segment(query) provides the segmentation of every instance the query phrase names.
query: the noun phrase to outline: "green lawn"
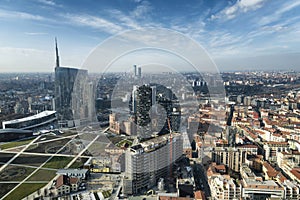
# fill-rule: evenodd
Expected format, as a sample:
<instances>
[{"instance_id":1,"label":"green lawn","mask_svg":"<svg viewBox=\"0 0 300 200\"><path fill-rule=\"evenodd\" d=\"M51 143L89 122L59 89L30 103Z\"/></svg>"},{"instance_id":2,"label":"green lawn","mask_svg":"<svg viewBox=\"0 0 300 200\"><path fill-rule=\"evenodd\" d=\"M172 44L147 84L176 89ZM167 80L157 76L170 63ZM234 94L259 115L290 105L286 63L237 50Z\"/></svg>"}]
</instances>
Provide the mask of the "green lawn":
<instances>
[{"instance_id":1,"label":"green lawn","mask_svg":"<svg viewBox=\"0 0 300 200\"><path fill-rule=\"evenodd\" d=\"M116 144L123 140L125 138L118 136L108 136L108 139L114 144Z\"/></svg>"},{"instance_id":2,"label":"green lawn","mask_svg":"<svg viewBox=\"0 0 300 200\"><path fill-rule=\"evenodd\" d=\"M33 168L19 166L15 166L9 165L0 172L0 181L21 181L31 174L35 169Z\"/></svg>"},{"instance_id":3,"label":"green lawn","mask_svg":"<svg viewBox=\"0 0 300 200\"><path fill-rule=\"evenodd\" d=\"M56 175L56 171L41 169L39 170L28 179L28 181L48 181L52 180L55 176Z\"/></svg>"},{"instance_id":4,"label":"green lawn","mask_svg":"<svg viewBox=\"0 0 300 200\"><path fill-rule=\"evenodd\" d=\"M77 161L73 163L70 167L70 168L74 168L75 169L79 168L83 166L83 163L79 162L77 162Z\"/></svg>"},{"instance_id":5,"label":"green lawn","mask_svg":"<svg viewBox=\"0 0 300 200\"><path fill-rule=\"evenodd\" d=\"M68 168L78 168L82 167L84 163L88 160L87 158L84 158L80 159L78 161L78 159Z\"/></svg>"},{"instance_id":6,"label":"green lawn","mask_svg":"<svg viewBox=\"0 0 300 200\"><path fill-rule=\"evenodd\" d=\"M129 146L131 146L133 142L130 140L125 139L116 144L116 146L121 147L122 147L126 144L124 143L128 143Z\"/></svg>"},{"instance_id":7,"label":"green lawn","mask_svg":"<svg viewBox=\"0 0 300 200\"><path fill-rule=\"evenodd\" d=\"M33 155L30 155L22 154L18 156L12 163L13 164L18 164L23 165L34 166L38 167L50 158L50 156Z\"/></svg>"},{"instance_id":8,"label":"green lawn","mask_svg":"<svg viewBox=\"0 0 300 200\"><path fill-rule=\"evenodd\" d=\"M104 143L96 141L93 144L92 142L92 146L91 144L88 149L85 151L84 155L92 155L96 157L100 155L103 152L107 145L107 143Z\"/></svg>"},{"instance_id":9,"label":"green lawn","mask_svg":"<svg viewBox=\"0 0 300 200\"><path fill-rule=\"evenodd\" d=\"M20 146L25 145L30 143L33 139L28 139L30 140L26 140L11 142L0 145L1 150L2 149L6 149Z\"/></svg>"},{"instance_id":10,"label":"green lawn","mask_svg":"<svg viewBox=\"0 0 300 200\"><path fill-rule=\"evenodd\" d=\"M46 164L41 167L46 168L59 169L64 168L67 164L71 162L73 158L71 157L61 157L55 156L57 157L52 157Z\"/></svg>"},{"instance_id":11,"label":"green lawn","mask_svg":"<svg viewBox=\"0 0 300 200\"><path fill-rule=\"evenodd\" d=\"M21 199L31 194L41 188L47 184L41 183L23 183L8 195L4 200L14 200Z\"/></svg>"},{"instance_id":12,"label":"green lawn","mask_svg":"<svg viewBox=\"0 0 300 200\"><path fill-rule=\"evenodd\" d=\"M14 188L17 184L4 183L0 183L0 199L6 194Z\"/></svg>"}]
</instances>

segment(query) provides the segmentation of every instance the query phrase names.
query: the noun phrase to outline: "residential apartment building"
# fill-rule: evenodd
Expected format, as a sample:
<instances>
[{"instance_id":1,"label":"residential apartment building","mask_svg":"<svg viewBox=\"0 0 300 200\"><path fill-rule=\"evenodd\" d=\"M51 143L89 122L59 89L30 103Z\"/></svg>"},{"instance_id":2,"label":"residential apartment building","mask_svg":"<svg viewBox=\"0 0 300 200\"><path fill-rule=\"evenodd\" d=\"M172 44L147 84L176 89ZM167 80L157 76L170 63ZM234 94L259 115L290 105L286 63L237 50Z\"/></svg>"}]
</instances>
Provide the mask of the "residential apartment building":
<instances>
[{"instance_id":1,"label":"residential apartment building","mask_svg":"<svg viewBox=\"0 0 300 200\"><path fill-rule=\"evenodd\" d=\"M241 190L241 186L232 178L228 175L219 175L214 177L210 180L211 196L213 200L236 200L240 199Z\"/></svg>"},{"instance_id":2,"label":"residential apartment building","mask_svg":"<svg viewBox=\"0 0 300 200\"><path fill-rule=\"evenodd\" d=\"M223 164L227 166L230 169L239 173L241 164L245 162L248 154L251 155L257 155L257 149L258 149L256 145L239 145L241 146L231 147L226 146L216 147L211 149L212 159L212 161L217 163L218 164Z\"/></svg>"}]
</instances>

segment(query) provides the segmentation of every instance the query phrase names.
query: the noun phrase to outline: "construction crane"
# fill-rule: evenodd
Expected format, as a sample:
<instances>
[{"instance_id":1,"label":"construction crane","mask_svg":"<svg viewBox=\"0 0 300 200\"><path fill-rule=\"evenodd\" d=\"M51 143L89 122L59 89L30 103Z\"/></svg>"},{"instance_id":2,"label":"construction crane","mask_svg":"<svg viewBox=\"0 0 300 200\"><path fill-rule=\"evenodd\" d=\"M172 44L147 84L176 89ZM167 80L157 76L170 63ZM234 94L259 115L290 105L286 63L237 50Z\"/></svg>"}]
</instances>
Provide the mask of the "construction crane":
<instances>
[{"instance_id":1,"label":"construction crane","mask_svg":"<svg viewBox=\"0 0 300 200\"><path fill-rule=\"evenodd\" d=\"M167 122L168 120L168 126L170 134L170 181L172 177L172 166L173 162L172 161L172 155L173 157L172 153L173 155L172 146L172 142L173 140L172 135L172 131L170 123L170 119L168 117Z\"/></svg>"}]
</instances>

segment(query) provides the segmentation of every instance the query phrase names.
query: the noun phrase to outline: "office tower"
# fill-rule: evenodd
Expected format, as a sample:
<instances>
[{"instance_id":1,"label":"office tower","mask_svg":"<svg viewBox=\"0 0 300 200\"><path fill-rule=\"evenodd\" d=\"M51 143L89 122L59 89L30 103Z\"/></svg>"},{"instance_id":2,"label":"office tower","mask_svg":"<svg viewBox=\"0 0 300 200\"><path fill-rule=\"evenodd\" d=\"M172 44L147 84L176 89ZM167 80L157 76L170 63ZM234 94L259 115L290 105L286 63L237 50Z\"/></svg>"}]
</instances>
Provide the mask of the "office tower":
<instances>
[{"instance_id":1,"label":"office tower","mask_svg":"<svg viewBox=\"0 0 300 200\"><path fill-rule=\"evenodd\" d=\"M143 85L139 87L136 85L134 85L133 88L131 102L131 107L130 105L131 113L136 117L138 125L143 126L147 125L150 121L149 115L147 119L147 116L149 111L152 105L152 92L151 88L147 85Z\"/></svg>"},{"instance_id":2,"label":"office tower","mask_svg":"<svg viewBox=\"0 0 300 200\"><path fill-rule=\"evenodd\" d=\"M177 99L170 89L164 86L160 85L147 85L137 86L133 86L132 96L129 105L132 117L134 118L134 122L138 125L137 129L139 136L147 138L153 134L153 132L157 132L161 134L169 133L169 129L167 125L167 118L169 118L171 127L173 131L178 131L180 127L181 119L181 109Z\"/></svg>"},{"instance_id":3,"label":"office tower","mask_svg":"<svg viewBox=\"0 0 300 200\"><path fill-rule=\"evenodd\" d=\"M57 40L55 39L56 58L55 77L55 109L57 112L59 124L61 126L67 126L71 127L75 125L74 122L74 112L77 113L76 118L80 118L82 113L88 113L82 110L82 106L86 103L85 99L87 98L85 94L84 89L86 85L88 76L88 71L74 68L65 67L61 67L59 61L58 49ZM92 89L91 86L87 88Z\"/></svg>"},{"instance_id":4,"label":"office tower","mask_svg":"<svg viewBox=\"0 0 300 200\"><path fill-rule=\"evenodd\" d=\"M137 90L136 101L136 112L137 124L140 126L144 127L148 125L151 121L149 114L150 109L152 105L151 98L152 100L151 88L147 85L142 85L144 86L140 86Z\"/></svg>"},{"instance_id":5,"label":"office tower","mask_svg":"<svg viewBox=\"0 0 300 200\"><path fill-rule=\"evenodd\" d=\"M136 78L137 74L137 66L136 65L132 66L134 67L134 75Z\"/></svg>"},{"instance_id":6,"label":"office tower","mask_svg":"<svg viewBox=\"0 0 300 200\"><path fill-rule=\"evenodd\" d=\"M172 105L172 111L169 115L170 122L171 128L174 131L179 131L180 127L181 119L181 115L180 106L178 105L173 105L172 103L171 107Z\"/></svg>"},{"instance_id":7,"label":"office tower","mask_svg":"<svg viewBox=\"0 0 300 200\"><path fill-rule=\"evenodd\" d=\"M155 138L142 142L133 146L126 150L125 155L125 177L123 181L123 192L126 194L139 194L143 193L147 191L157 184L160 178L165 178L170 175L169 166L181 157L183 150L183 144L181 136L179 133L172 133L172 143L171 138L167 135L159 136Z\"/></svg>"},{"instance_id":8,"label":"office tower","mask_svg":"<svg viewBox=\"0 0 300 200\"><path fill-rule=\"evenodd\" d=\"M96 84L94 82L90 82L88 83L86 100L88 103L88 109L87 107L88 113L88 119L92 121L95 121L96 119L96 111L95 107L96 91Z\"/></svg>"},{"instance_id":9,"label":"office tower","mask_svg":"<svg viewBox=\"0 0 300 200\"><path fill-rule=\"evenodd\" d=\"M156 101L157 91L156 86L151 86L151 96L152 94L151 105L152 103L154 113L157 114L158 110L157 109Z\"/></svg>"},{"instance_id":10,"label":"office tower","mask_svg":"<svg viewBox=\"0 0 300 200\"><path fill-rule=\"evenodd\" d=\"M152 94L151 93L152 97L151 99L152 103L152 106L156 104L156 97L157 93L156 90L156 86L151 86L151 90Z\"/></svg>"},{"instance_id":11,"label":"office tower","mask_svg":"<svg viewBox=\"0 0 300 200\"><path fill-rule=\"evenodd\" d=\"M138 77L141 78L142 76L142 74L141 67L138 67Z\"/></svg>"},{"instance_id":12,"label":"office tower","mask_svg":"<svg viewBox=\"0 0 300 200\"><path fill-rule=\"evenodd\" d=\"M181 108L178 100L176 96L172 91L171 87L159 86L157 86L157 93L159 93L157 101L159 105L161 105L164 109L168 118L169 118L172 131L179 131L181 119ZM169 132L169 129L166 123L165 126L162 132Z\"/></svg>"},{"instance_id":13,"label":"office tower","mask_svg":"<svg viewBox=\"0 0 300 200\"><path fill-rule=\"evenodd\" d=\"M78 72L76 81L73 88L72 97L72 101L73 119L77 121L79 120L81 125L86 124L92 121L96 121L95 100L95 96L96 90L94 82L89 81L88 79L88 75L86 70L79 70Z\"/></svg>"},{"instance_id":14,"label":"office tower","mask_svg":"<svg viewBox=\"0 0 300 200\"><path fill-rule=\"evenodd\" d=\"M132 113L136 113L136 99L138 86L136 85L134 85L133 88L131 102L131 111Z\"/></svg>"}]
</instances>

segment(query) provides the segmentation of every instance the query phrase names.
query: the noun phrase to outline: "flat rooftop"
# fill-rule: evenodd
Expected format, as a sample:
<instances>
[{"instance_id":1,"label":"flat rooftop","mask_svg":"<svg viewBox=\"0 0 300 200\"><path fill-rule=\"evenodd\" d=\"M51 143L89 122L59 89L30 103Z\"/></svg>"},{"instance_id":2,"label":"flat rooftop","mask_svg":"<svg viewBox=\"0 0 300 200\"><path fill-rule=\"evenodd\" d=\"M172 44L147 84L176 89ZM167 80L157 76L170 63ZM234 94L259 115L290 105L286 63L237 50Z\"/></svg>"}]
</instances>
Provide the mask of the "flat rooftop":
<instances>
[{"instance_id":1,"label":"flat rooftop","mask_svg":"<svg viewBox=\"0 0 300 200\"><path fill-rule=\"evenodd\" d=\"M88 171L88 169L58 169L57 172L57 174L72 173L87 173Z\"/></svg>"},{"instance_id":2,"label":"flat rooftop","mask_svg":"<svg viewBox=\"0 0 300 200\"><path fill-rule=\"evenodd\" d=\"M158 136L142 142L138 144L131 147L131 148L133 151L137 150L142 149L146 152L149 152L159 148L165 145L169 142L170 136L170 134L166 134L164 135ZM172 134L173 141L175 137L176 138L177 138L182 134L174 132Z\"/></svg>"},{"instance_id":3,"label":"flat rooftop","mask_svg":"<svg viewBox=\"0 0 300 200\"><path fill-rule=\"evenodd\" d=\"M258 181L247 179L243 180L245 181L246 185L243 186L246 188L254 188L261 189L278 190L282 190L284 189L279 186L279 184L278 186L276 182L272 180Z\"/></svg>"}]
</instances>

